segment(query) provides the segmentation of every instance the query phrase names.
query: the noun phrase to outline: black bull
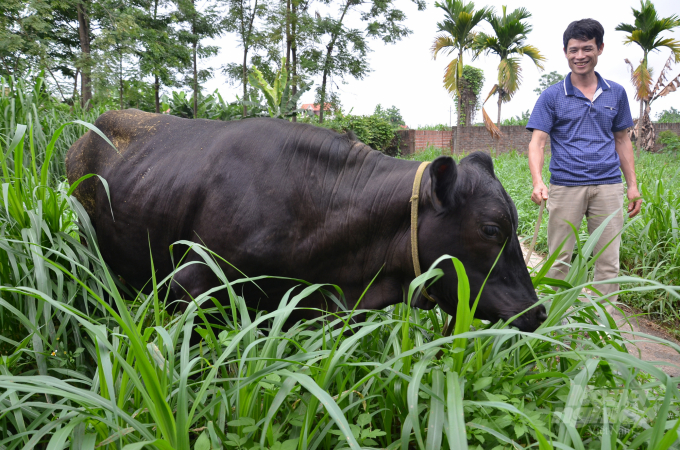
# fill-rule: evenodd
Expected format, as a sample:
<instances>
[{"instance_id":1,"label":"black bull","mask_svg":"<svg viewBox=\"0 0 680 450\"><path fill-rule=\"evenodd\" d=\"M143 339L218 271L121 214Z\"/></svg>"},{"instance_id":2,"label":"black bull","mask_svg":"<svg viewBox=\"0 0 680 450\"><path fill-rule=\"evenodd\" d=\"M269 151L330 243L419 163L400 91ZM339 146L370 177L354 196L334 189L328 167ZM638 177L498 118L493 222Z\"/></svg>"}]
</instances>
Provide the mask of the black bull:
<instances>
[{"instance_id":1,"label":"black bull","mask_svg":"<svg viewBox=\"0 0 680 450\"><path fill-rule=\"evenodd\" d=\"M378 273L358 308L378 309L402 302L414 275L410 233L410 199L418 162L394 159L348 137L326 129L274 119L255 119L230 122L191 120L130 110L105 113L94 124L114 143L118 152L91 130L72 146L65 160L70 183L91 172L108 180L110 200L97 176L87 179L74 191L96 229L102 255L111 268L135 288L143 287L151 277L150 250L159 276L169 275L173 269L169 246L179 240L199 242L218 254L248 276L269 275L339 285L351 307ZM442 254L457 256L466 267L473 300L505 243L505 247L482 293L476 317L493 321L509 318L530 307L537 301L516 234L518 218L515 206L495 176L491 157L478 152L463 159L458 166L450 157L438 157L423 174L419 204L418 239L420 266L426 269ZM192 264L177 274L171 288L176 299L194 297L219 284L212 270L203 264ZM267 295L253 285L242 287L247 306L263 310L275 309L283 292L293 286L289 280L269 279L259 284ZM449 259L439 265L445 275L427 290L443 311L455 316L457 301L457 276ZM545 307L537 305L512 323L522 330L534 330L545 318ZM320 297L310 297L301 307L335 309ZM419 295L411 305L431 310L435 304ZM233 280L242 276L227 264L224 273ZM174 246L174 262L178 260L186 250Z\"/></svg>"}]
</instances>

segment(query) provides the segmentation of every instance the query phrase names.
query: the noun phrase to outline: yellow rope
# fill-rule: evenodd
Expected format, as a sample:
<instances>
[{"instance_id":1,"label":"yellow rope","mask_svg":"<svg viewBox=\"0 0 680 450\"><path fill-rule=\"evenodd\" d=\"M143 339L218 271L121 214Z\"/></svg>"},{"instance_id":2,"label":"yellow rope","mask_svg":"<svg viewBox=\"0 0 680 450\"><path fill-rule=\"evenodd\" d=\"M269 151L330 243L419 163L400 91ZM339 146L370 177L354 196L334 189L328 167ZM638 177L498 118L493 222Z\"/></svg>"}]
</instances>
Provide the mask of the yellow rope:
<instances>
[{"instance_id":1,"label":"yellow rope","mask_svg":"<svg viewBox=\"0 0 680 450\"><path fill-rule=\"evenodd\" d=\"M418 252L417 231L419 195L422 176L425 169L431 162L423 162L418 168L415 176L412 193L411 202L411 242L412 256L415 275L417 278L421 273ZM436 303L436 301L428 295L424 286L422 289L422 295L428 300Z\"/></svg>"}]
</instances>

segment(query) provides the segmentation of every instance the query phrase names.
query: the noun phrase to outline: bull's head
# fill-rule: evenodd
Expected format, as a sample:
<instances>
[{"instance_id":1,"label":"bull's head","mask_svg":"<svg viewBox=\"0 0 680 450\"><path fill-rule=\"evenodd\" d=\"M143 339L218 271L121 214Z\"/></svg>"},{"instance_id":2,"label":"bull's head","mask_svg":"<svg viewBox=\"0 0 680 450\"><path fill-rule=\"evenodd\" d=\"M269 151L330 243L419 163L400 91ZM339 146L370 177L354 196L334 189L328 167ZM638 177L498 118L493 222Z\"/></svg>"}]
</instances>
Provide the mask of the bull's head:
<instances>
[{"instance_id":1,"label":"bull's head","mask_svg":"<svg viewBox=\"0 0 680 450\"><path fill-rule=\"evenodd\" d=\"M476 298L486 277L490 274L479 301L475 317L495 322L499 319L507 320L535 304L538 300L525 264L517 235L518 217L515 205L495 175L492 159L485 153L473 153L462 160L458 166L452 158L444 156L438 158L429 166L430 190L426 189L422 196L419 226L419 248L421 265L425 271L441 255L448 254L459 258L464 265L470 282L471 302ZM447 314L456 315L458 279L454 267L448 259L438 265L445 274L428 289L428 293ZM534 331L546 318L546 309L540 304L513 321L512 325L524 331ZM429 310L435 304L420 296L413 300L413 305ZM492 272L493 264L502 249L501 254Z\"/></svg>"}]
</instances>

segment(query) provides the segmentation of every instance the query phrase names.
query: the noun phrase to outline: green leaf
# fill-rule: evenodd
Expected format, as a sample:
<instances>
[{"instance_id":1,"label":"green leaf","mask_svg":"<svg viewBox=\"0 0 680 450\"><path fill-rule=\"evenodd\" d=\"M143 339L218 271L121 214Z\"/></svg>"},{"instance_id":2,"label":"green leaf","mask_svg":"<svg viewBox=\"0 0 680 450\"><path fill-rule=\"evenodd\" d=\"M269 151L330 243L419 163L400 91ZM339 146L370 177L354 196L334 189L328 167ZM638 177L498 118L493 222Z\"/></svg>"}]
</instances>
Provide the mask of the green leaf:
<instances>
[{"instance_id":1,"label":"green leaf","mask_svg":"<svg viewBox=\"0 0 680 450\"><path fill-rule=\"evenodd\" d=\"M196 441L194 445L194 450L209 450L211 449L211 445L210 440L208 435L204 430L199 436Z\"/></svg>"}]
</instances>

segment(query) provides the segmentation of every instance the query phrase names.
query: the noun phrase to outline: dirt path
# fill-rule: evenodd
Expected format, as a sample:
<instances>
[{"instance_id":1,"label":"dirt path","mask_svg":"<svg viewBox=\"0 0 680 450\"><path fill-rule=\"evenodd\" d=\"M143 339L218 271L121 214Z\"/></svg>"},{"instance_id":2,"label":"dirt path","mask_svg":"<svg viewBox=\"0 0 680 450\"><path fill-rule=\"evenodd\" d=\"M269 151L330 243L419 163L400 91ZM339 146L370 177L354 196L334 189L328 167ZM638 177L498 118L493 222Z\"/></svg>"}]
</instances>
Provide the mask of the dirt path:
<instances>
[{"instance_id":1,"label":"dirt path","mask_svg":"<svg viewBox=\"0 0 680 450\"><path fill-rule=\"evenodd\" d=\"M629 352L645 361L651 362L668 363L673 365L655 364L670 376L680 377L680 353L669 346L642 338L629 333L622 333L623 338L638 341L625 344ZM632 331L640 332L667 340L680 345L678 340L653 321L649 320L641 314L624 305L619 305L626 315L628 320L618 311L614 311L612 315L620 329L630 331L632 326ZM546 259L544 255L533 253L528 264L532 268L541 264ZM529 246L523 244L523 251L525 256Z\"/></svg>"}]
</instances>

